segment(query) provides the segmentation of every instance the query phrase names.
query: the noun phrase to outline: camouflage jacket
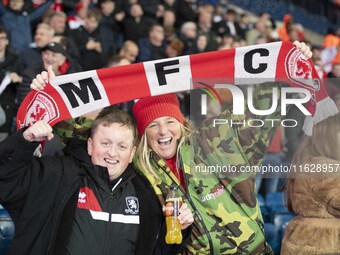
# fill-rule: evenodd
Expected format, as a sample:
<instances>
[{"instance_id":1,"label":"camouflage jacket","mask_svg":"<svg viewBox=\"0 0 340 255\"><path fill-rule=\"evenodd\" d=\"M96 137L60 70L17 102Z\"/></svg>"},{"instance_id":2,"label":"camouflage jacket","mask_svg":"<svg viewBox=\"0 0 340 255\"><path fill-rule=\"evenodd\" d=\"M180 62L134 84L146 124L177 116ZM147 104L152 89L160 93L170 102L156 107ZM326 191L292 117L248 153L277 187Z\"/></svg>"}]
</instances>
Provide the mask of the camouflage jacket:
<instances>
[{"instance_id":1,"label":"camouflage jacket","mask_svg":"<svg viewBox=\"0 0 340 255\"><path fill-rule=\"evenodd\" d=\"M280 119L279 113L280 107L278 106L275 112L268 116L255 116L247 109L244 115L232 115L229 109L220 115L206 120L200 128L191 134L190 140L180 148L180 164L184 172L186 191L181 186L179 190L185 202L193 209L195 219L191 238L183 254L204 254L209 255L236 254L272 254L270 246L266 243L263 228L264 224L259 206L256 199L254 180L255 172L248 172L244 170L257 169L275 132ZM170 186L174 184L180 185L178 180L163 160L156 153L151 152L150 159L153 170L158 174L157 178L144 169L140 169L152 185L161 203L163 205ZM259 109L269 109L272 104L272 88L270 84L267 88L262 87L254 96L254 108ZM215 119L228 120L228 124L214 125ZM248 120L256 120L264 125L260 127L254 127L260 124L249 122L253 127L248 125ZM243 124L230 126L231 120ZM278 121L267 121L275 118Z\"/></svg>"}]
</instances>

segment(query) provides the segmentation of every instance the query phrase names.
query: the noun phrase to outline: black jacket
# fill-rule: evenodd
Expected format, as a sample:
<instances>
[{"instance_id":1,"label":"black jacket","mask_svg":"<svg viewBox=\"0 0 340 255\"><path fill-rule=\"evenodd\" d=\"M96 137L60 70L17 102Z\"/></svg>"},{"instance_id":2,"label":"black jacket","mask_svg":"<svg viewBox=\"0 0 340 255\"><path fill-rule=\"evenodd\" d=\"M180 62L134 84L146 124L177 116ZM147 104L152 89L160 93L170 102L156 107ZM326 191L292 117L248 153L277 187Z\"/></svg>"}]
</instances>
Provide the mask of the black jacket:
<instances>
[{"instance_id":1,"label":"black jacket","mask_svg":"<svg viewBox=\"0 0 340 255\"><path fill-rule=\"evenodd\" d=\"M22 131L18 131L0 143L0 203L9 211L16 228L15 235L12 241L9 254L32 254L36 255L43 254L64 254L69 240L77 206L80 187L84 178L89 178L89 171L103 173L107 172L106 168L89 164L90 158L85 157L85 147L73 142L64 152L73 154L61 158L49 157L37 158L32 156L33 152L39 143L29 143L22 137ZM183 247L178 245L169 246L164 244L164 220L155 195L146 179L134 171L134 178L131 179L140 198L140 222L139 237L136 249L136 254L172 254L177 254ZM184 237L189 237L187 232ZM105 177L104 173L99 176Z\"/></svg>"}]
</instances>

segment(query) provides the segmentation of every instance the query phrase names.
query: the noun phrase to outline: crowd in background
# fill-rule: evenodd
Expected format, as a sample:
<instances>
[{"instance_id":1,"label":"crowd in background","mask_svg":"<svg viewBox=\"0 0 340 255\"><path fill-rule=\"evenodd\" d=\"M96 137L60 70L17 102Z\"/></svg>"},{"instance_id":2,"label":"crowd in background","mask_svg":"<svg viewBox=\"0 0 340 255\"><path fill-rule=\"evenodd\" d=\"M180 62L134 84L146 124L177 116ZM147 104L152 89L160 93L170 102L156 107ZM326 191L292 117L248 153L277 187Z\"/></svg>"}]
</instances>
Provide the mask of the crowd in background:
<instances>
[{"instance_id":1,"label":"crowd in background","mask_svg":"<svg viewBox=\"0 0 340 255\"><path fill-rule=\"evenodd\" d=\"M165 58L233 48L278 41L305 41L313 50L313 61L321 78L325 79L326 88L331 98L340 106L340 29L330 28L325 34L322 44L318 45L308 38L303 26L295 22L293 16L288 13L280 20L274 20L269 13L251 14L222 0L128 0L82 0L78 1L68 0L2 0L0 7L0 142L15 130L15 118L18 108L30 89L30 84L37 74L51 66L55 74L59 75ZM297 120L298 126L294 128L279 128L262 164L278 165L289 164L299 144L304 116L298 108L293 107L285 118ZM260 174L255 178L257 191L263 195L268 193L282 190L282 176L264 176ZM190 117L190 95L185 93L178 94L182 111L186 117ZM126 102L117 106L130 113L134 102ZM212 105L209 110L216 115L222 110ZM225 104L231 103L230 98L225 98Z\"/></svg>"},{"instance_id":2,"label":"crowd in background","mask_svg":"<svg viewBox=\"0 0 340 255\"><path fill-rule=\"evenodd\" d=\"M0 1L0 77L0 104L6 114L6 122L0 126L0 141L15 129L15 115L20 104L30 90L29 86L35 75L51 65L56 75L65 74L145 61L218 50L277 41L305 41L313 48L313 60L322 78L340 78L340 31L328 30L322 45L314 45L305 34L303 26L295 22L293 16L287 13L281 21L275 21L269 13L259 13L256 18L246 12L228 5L225 1L181 0L131 0L127 1L117 0L82 0L78 2L65 0L34 0L30 1L18 0ZM287 161L291 160L292 154L297 146L300 128L293 132L285 132L279 131L268 153L271 162L281 163L284 150ZM340 101L340 85L338 79L328 79L327 88L330 95L336 102ZM183 112L188 116L190 111L188 94L179 94ZM263 193L278 190L278 182L263 189ZM130 111L134 102L120 104L124 110ZM298 112L293 109L290 118L302 119Z\"/></svg>"}]
</instances>

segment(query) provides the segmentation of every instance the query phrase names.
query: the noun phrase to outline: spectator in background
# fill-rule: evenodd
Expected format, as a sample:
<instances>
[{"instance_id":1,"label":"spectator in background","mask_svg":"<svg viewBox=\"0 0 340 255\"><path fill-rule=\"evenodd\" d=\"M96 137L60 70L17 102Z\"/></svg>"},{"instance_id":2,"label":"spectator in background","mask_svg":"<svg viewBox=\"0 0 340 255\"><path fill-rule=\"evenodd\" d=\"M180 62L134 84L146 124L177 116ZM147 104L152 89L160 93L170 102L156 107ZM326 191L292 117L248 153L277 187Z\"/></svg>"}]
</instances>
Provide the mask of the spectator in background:
<instances>
[{"instance_id":1,"label":"spectator in background","mask_svg":"<svg viewBox=\"0 0 340 255\"><path fill-rule=\"evenodd\" d=\"M32 41L32 37L31 22L36 20L40 18L47 9L53 4L53 0L49 0L44 4L36 9L31 13L27 13L24 9L24 0L9 0L8 5L8 9L3 5L3 1L0 1L0 9L1 23L8 32L9 30L9 37L11 41L11 47L19 52L19 53L29 48L29 46Z\"/></svg>"},{"instance_id":2,"label":"spectator in background","mask_svg":"<svg viewBox=\"0 0 340 255\"><path fill-rule=\"evenodd\" d=\"M197 39L196 44L196 52L194 53L202 53L208 51L208 37L204 34L200 34Z\"/></svg>"},{"instance_id":3,"label":"spectator in background","mask_svg":"<svg viewBox=\"0 0 340 255\"><path fill-rule=\"evenodd\" d=\"M173 0L164 0L160 3L163 5L165 11L166 10L170 10L174 11L176 10L176 6L178 2L179 1Z\"/></svg>"},{"instance_id":4,"label":"spectator in background","mask_svg":"<svg viewBox=\"0 0 340 255\"><path fill-rule=\"evenodd\" d=\"M176 18L175 14L173 10L165 10L162 18L161 23L164 28L165 34L165 40L168 42L176 38L177 37L175 25Z\"/></svg>"},{"instance_id":5,"label":"spectator in background","mask_svg":"<svg viewBox=\"0 0 340 255\"><path fill-rule=\"evenodd\" d=\"M293 42L297 40L301 41L305 41L305 36L303 28L301 25L302 24L294 23L293 23L290 28L288 32L289 38L290 41Z\"/></svg>"},{"instance_id":6,"label":"spectator in background","mask_svg":"<svg viewBox=\"0 0 340 255\"><path fill-rule=\"evenodd\" d=\"M183 42L185 46L184 49L184 55L188 55L191 54L196 53L196 42L198 34L197 33L197 27L196 23L192 22L185 22L182 26L180 30L179 40L180 38Z\"/></svg>"},{"instance_id":7,"label":"spectator in background","mask_svg":"<svg viewBox=\"0 0 340 255\"><path fill-rule=\"evenodd\" d=\"M84 0L54 0L54 4L51 7L53 11L62 11L66 13L73 12L78 1L79 2ZM48 1L46 0L31 0L35 8L36 8Z\"/></svg>"},{"instance_id":8,"label":"spectator in background","mask_svg":"<svg viewBox=\"0 0 340 255\"><path fill-rule=\"evenodd\" d=\"M161 1L159 0L138 0L138 4L140 5L143 10L143 14L152 19L152 22L156 22L158 18L159 18L157 14L158 14L159 6Z\"/></svg>"},{"instance_id":9,"label":"spectator in background","mask_svg":"<svg viewBox=\"0 0 340 255\"><path fill-rule=\"evenodd\" d=\"M171 27L175 27L176 17L176 16L173 10L165 10L162 18L162 25L164 28Z\"/></svg>"},{"instance_id":10,"label":"spectator in background","mask_svg":"<svg viewBox=\"0 0 340 255\"><path fill-rule=\"evenodd\" d=\"M67 22L70 29L73 30L77 29L82 26L84 26L88 10L88 6L86 3L82 2L78 2L75 7L75 15L67 17Z\"/></svg>"},{"instance_id":11,"label":"spectator in background","mask_svg":"<svg viewBox=\"0 0 340 255\"><path fill-rule=\"evenodd\" d=\"M54 27L55 33L56 35L60 35L69 36L70 32L68 27L67 24L67 16L64 12L58 11L59 12L55 12L51 13L48 23L53 29Z\"/></svg>"},{"instance_id":12,"label":"spectator in background","mask_svg":"<svg viewBox=\"0 0 340 255\"><path fill-rule=\"evenodd\" d=\"M112 0L101 0L100 5L101 17L99 27L103 45L102 44L104 54L112 55L117 49L121 47L123 40L123 35L120 30L120 28L115 18L115 2Z\"/></svg>"},{"instance_id":13,"label":"spectator in background","mask_svg":"<svg viewBox=\"0 0 340 255\"><path fill-rule=\"evenodd\" d=\"M138 4L136 3L131 5L129 15L126 15L124 19L122 20L121 24L123 31L124 36L124 40L131 40L135 42L136 44L141 39L148 36L148 32L150 27L153 23L153 19L149 17L145 16L142 7Z\"/></svg>"},{"instance_id":14,"label":"spectator in background","mask_svg":"<svg viewBox=\"0 0 340 255\"><path fill-rule=\"evenodd\" d=\"M258 38L264 38L265 41L268 39L265 37L266 33L266 26L269 25L268 21L264 21L263 19L258 19L255 25L255 28L249 31L248 32L246 35L246 39L247 45L253 45L258 43L256 42Z\"/></svg>"},{"instance_id":15,"label":"spectator in background","mask_svg":"<svg viewBox=\"0 0 340 255\"><path fill-rule=\"evenodd\" d=\"M216 38L217 34L216 33L212 28L213 22L212 17L212 13L209 12L205 10L203 10L199 13L198 20L198 34L200 35L204 35L207 39L207 44L204 50L207 51L212 51L217 49L217 42Z\"/></svg>"},{"instance_id":16,"label":"spectator in background","mask_svg":"<svg viewBox=\"0 0 340 255\"><path fill-rule=\"evenodd\" d=\"M139 53L139 49L137 44L134 42L130 40L128 40L124 42L118 54L120 58L125 58L131 63L135 63L137 57Z\"/></svg>"},{"instance_id":17,"label":"spectator in background","mask_svg":"<svg viewBox=\"0 0 340 255\"><path fill-rule=\"evenodd\" d=\"M244 38L242 39L246 39L246 35L250 30L254 29L254 25L249 22L249 18L247 14L243 13L241 15L240 13L239 23L240 29L243 31L240 33L244 34Z\"/></svg>"},{"instance_id":18,"label":"spectator in background","mask_svg":"<svg viewBox=\"0 0 340 255\"><path fill-rule=\"evenodd\" d=\"M335 95L340 94L340 63L335 63L337 64L332 65L332 68L331 72L328 73L328 78L326 81L326 89L330 97L334 97Z\"/></svg>"},{"instance_id":19,"label":"spectator in background","mask_svg":"<svg viewBox=\"0 0 340 255\"><path fill-rule=\"evenodd\" d=\"M116 55L112 56L108 61L108 63L107 67L122 66L131 64L131 63L128 59L124 58L122 58L118 55Z\"/></svg>"},{"instance_id":20,"label":"spectator in background","mask_svg":"<svg viewBox=\"0 0 340 255\"><path fill-rule=\"evenodd\" d=\"M149 36L146 38L140 39L138 44L139 50L139 54L137 58L137 62L141 62L165 58L165 43L164 28L159 24L153 24L150 28L149 32Z\"/></svg>"},{"instance_id":21,"label":"spectator in background","mask_svg":"<svg viewBox=\"0 0 340 255\"><path fill-rule=\"evenodd\" d=\"M26 50L23 51L21 55L23 65L23 69L24 69L30 65L33 65L41 61L41 53L43 48L50 42L51 42L53 37L55 33L55 31L52 27L47 24L43 23L39 23L37 27L35 33L34 39L34 43L31 43L30 48Z\"/></svg>"},{"instance_id":22,"label":"spectator in background","mask_svg":"<svg viewBox=\"0 0 340 255\"><path fill-rule=\"evenodd\" d=\"M66 50L69 56L73 63L79 65L81 68L81 57L78 49L71 37L67 37L62 35L57 35L52 38L51 42L56 42L62 44Z\"/></svg>"},{"instance_id":23,"label":"spectator in background","mask_svg":"<svg viewBox=\"0 0 340 255\"><path fill-rule=\"evenodd\" d=\"M102 44L102 39L100 33L99 24L101 16L100 12L96 9L90 9L87 14L84 25L80 27L72 32L72 38L76 45L79 51L81 58L81 64L84 71L97 69L101 68L105 65L105 61L103 53Z\"/></svg>"},{"instance_id":24,"label":"spectator in background","mask_svg":"<svg viewBox=\"0 0 340 255\"><path fill-rule=\"evenodd\" d=\"M313 132L312 136L308 136L304 135L293 160L293 164L296 168L296 172L291 171L290 177L287 181L286 189L287 203L289 210L297 214L288 224L285 230L285 234L282 242L281 255L302 254L318 254L322 255L331 254L338 254L340 250L340 244L339 240L340 232L340 226L339 222L340 214L340 175L339 171L335 170L340 165L340 115L338 114L316 124L313 128Z\"/></svg>"},{"instance_id":25,"label":"spectator in background","mask_svg":"<svg viewBox=\"0 0 340 255\"><path fill-rule=\"evenodd\" d=\"M52 40L56 42L61 42L62 39L64 45L65 45L70 57L79 63L81 63L81 59L78 47L75 43L71 35L71 31L68 26L67 23L67 16L64 12L59 11L51 13L50 17L47 23L52 27L54 28L56 37Z\"/></svg>"},{"instance_id":26,"label":"spectator in background","mask_svg":"<svg viewBox=\"0 0 340 255\"><path fill-rule=\"evenodd\" d=\"M45 46L42 50L41 57L42 61L33 65L27 67L23 72L23 79L22 83L18 85L17 90L17 103L20 105L23 100L30 90L30 85L36 74L48 69L49 66L52 66L53 72L57 75L67 74L82 71L82 69L76 64L72 62L68 55L66 50L63 45L55 42L51 42Z\"/></svg>"},{"instance_id":27,"label":"spectator in background","mask_svg":"<svg viewBox=\"0 0 340 255\"><path fill-rule=\"evenodd\" d=\"M315 68L318 73L319 77L326 82L324 79L326 79L328 75L324 70L324 65L320 57L316 58L313 55L313 61Z\"/></svg>"},{"instance_id":28,"label":"spectator in background","mask_svg":"<svg viewBox=\"0 0 340 255\"><path fill-rule=\"evenodd\" d=\"M179 0L176 5L176 28L181 28L184 23L187 22L197 22L198 18L198 13L197 11L198 7L197 0Z\"/></svg>"},{"instance_id":29,"label":"spectator in background","mask_svg":"<svg viewBox=\"0 0 340 255\"><path fill-rule=\"evenodd\" d=\"M296 40L305 40L305 36L304 34L303 27L299 24L294 22L293 17L291 14L285 14L283 22L283 24L278 30L278 36L281 41L289 41L293 42Z\"/></svg>"},{"instance_id":30,"label":"spectator in background","mask_svg":"<svg viewBox=\"0 0 340 255\"><path fill-rule=\"evenodd\" d=\"M181 56L183 52L184 48L184 46L183 42L179 39L176 38L171 41L170 42L166 47L165 51L166 57L170 58L173 57Z\"/></svg>"},{"instance_id":31,"label":"spectator in background","mask_svg":"<svg viewBox=\"0 0 340 255\"><path fill-rule=\"evenodd\" d=\"M13 130L11 130L16 113L15 96L16 98L16 87L22 80L21 73L22 69L19 55L14 52L9 48L10 41L7 33L4 28L0 27L0 84L8 74L10 79L9 84L3 84L0 88L0 102L1 106L5 113L6 122L0 127L0 141L4 139Z\"/></svg>"},{"instance_id":32,"label":"spectator in background","mask_svg":"<svg viewBox=\"0 0 340 255\"><path fill-rule=\"evenodd\" d=\"M334 30L333 28L329 28L326 35L324 37L323 42L323 46L327 48L338 47L340 44L340 40L339 36L336 35Z\"/></svg>"},{"instance_id":33,"label":"spectator in background","mask_svg":"<svg viewBox=\"0 0 340 255\"><path fill-rule=\"evenodd\" d=\"M226 13L225 13L222 21L218 23L216 29L217 29L217 33L221 38L226 34L236 37L236 36L240 38L245 39L245 37L244 30L242 30L236 18L237 18L237 14L235 10L233 9L228 9Z\"/></svg>"},{"instance_id":34,"label":"spectator in background","mask_svg":"<svg viewBox=\"0 0 340 255\"><path fill-rule=\"evenodd\" d=\"M283 41L290 41L289 32L293 23L293 19L292 15L288 13L284 15L283 22L282 26L278 28L278 35L280 40Z\"/></svg>"},{"instance_id":35,"label":"spectator in background","mask_svg":"<svg viewBox=\"0 0 340 255\"><path fill-rule=\"evenodd\" d=\"M235 40L233 36L229 35L224 35L222 38L220 43L219 44L218 50L228 49L232 48Z\"/></svg>"}]
</instances>

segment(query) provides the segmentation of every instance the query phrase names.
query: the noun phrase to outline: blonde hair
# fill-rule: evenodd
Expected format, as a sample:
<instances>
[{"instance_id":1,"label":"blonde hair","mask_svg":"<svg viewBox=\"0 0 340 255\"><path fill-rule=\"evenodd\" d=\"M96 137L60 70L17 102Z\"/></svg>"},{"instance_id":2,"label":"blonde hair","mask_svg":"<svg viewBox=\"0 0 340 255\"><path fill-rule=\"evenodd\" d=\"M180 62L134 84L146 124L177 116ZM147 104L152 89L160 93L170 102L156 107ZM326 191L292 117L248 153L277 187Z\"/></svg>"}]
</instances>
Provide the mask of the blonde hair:
<instances>
[{"instance_id":1,"label":"blonde hair","mask_svg":"<svg viewBox=\"0 0 340 255\"><path fill-rule=\"evenodd\" d=\"M152 150L149 146L148 143L148 139L146 135L146 132L144 131L139 144L136 151L137 159L137 164L140 171L146 173L153 175L156 180L159 180L159 176L153 168L150 161L150 155ZM180 162L179 161L179 156L180 148L185 142L189 140L190 133L190 126L189 121L185 119L183 125L179 122L181 133L180 139L179 139L176 151L176 168L178 172L178 170Z\"/></svg>"}]
</instances>

